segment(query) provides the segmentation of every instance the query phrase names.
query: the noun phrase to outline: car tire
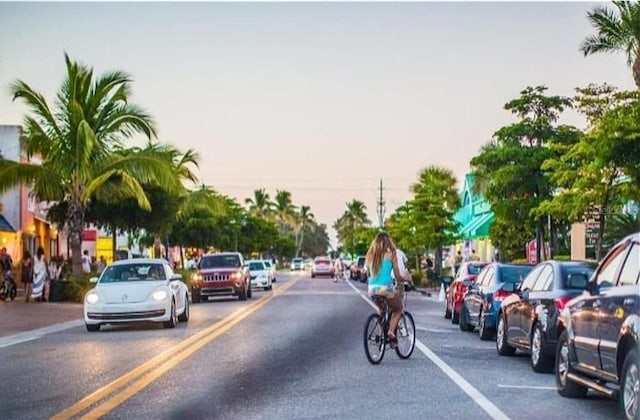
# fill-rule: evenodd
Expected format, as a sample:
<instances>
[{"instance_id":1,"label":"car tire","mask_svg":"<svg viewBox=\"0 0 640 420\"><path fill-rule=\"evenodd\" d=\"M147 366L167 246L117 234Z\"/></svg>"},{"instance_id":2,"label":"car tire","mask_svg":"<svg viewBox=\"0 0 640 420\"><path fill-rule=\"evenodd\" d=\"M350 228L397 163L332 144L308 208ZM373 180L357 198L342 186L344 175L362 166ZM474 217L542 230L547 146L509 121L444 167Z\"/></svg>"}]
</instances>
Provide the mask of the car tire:
<instances>
[{"instance_id":1,"label":"car tire","mask_svg":"<svg viewBox=\"0 0 640 420\"><path fill-rule=\"evenodd\" d=\"M639 395L638 390L638 382L640 379L640 358L638 350L635 346L629 351L624 360L621 372L620 390L619 401L619 406L624 419L636 419L639 417L640 405L638 402ZM635 407L626 408L627 402L631 396L635 401ZM627 391L636 394L634 395L628 395Z\"/></svg>"},{"instance_id":2,"label":"car tire","mask_svg":"<svg viewBox=\"0 0 640 420\"><path fill-rule=\"evenodd\" d=\"M496 337L496 348L499 355L506 356L512 356L516 353L516 349L507 343L507 326L506 319L504 314L500 314L497 328Z\"/></svg>"},{"instance_id":3,"label":"car tire","mask_svg":"<svg viewBox=\"0 0 640 420\"><path fill-rule=\"evenodd\" d=\"M545 347L545 342L544 335L540 323L536 323L534 326L530 341L531 346L531 364L533 371L540 373L549 373L553 371L554 363L553 357L544 351Z\"/></svg>"},{"instance_id":4,"label":"car tire","mask_svg":"<svg viewBox=\"0 0 640 420\"><path fill-rule=\"evenodd\" d=\"M484 341L488 341L494 339L495 337L495 332L496 334L495 328L488 328L486 325L486 320L484 316L484 313L481 313L479 323L479 338Z\"/></svg>"},{"instance_id":5,"label":"car tire","mask_svg":"<svg viewBox=\"0 0 640 420\"><path fill-rule=\"evenodd\" d=\"M172 299L170 311L170 316L169 320L163 323L164 328L175 328L178 322L177 317L175 300Z\"/></svg>"},{"instance_id":6,"label":"car tire","mask_svg":"<svg viewBox=\"0 0 640 420\"><path fill-rule=\"evenodd\" d=\"M100 330L101 326L100 324L85 324L88 332L96 332Z\"/></svg>"},{"instance_id":7,"label":"car tire","mask_svg":"<svg viewBox=\"0 0 640 420\"><path fill-rule=\"evenodd\" d=\"M444 318L447 319L451 319L452 315L452 313L450 309L447 301L445 299L445 305Z\"/></svg>"},{"instance_id":8,"label":"car tire","mask_svg":"<svg viewBox=\"0 0 640 420\"><path fill-rule=\"evenodd\" d=\"M459 327L461 331L468 332L472 332L475 328L471 325L468 322L468 310L466 309L466 305L463 303L460 313Z\"/></svg>"},{"instance_id":9,"label":"car tire","mask_svg":"<svg viewBox=\"0 0 640 420\"><path fill-rule=\"evenodd\" d=\"M566 330L561 333L556 350L555 372L556 386L557 391L561 396L569 398L584 398L588 392L588 388L571 381L567 376L569 373L573 373L570 362L571 356L570 358L571 348L570 350L567 331Z\"/></svg>"},{"instance_id":10,"label":"car tire","mask_svg":"<svg viewBox=\"0 0 640 420\"><path fill-rule=\"evenodd\" d=\"M183 313L178 316L178 321L181 322L188 322L190 316L189 309L189 302L188 295L186 295L185 298L185 308L183 312Z\"/></svg>"},{"instance_id":11,"label":"car tire","mask_svg":"<svg viewBox=\"0 0 640 420\"><path fill-rule=\"evenodd\" d=\"M240 301L246 301L248 293L246 288L244 288L239 292L238 296Z\"/></svg>"},{"instance_id":12,"label":"car tire","mask_svg":"<svg viewBox=\"0 0 640 420\"><path fill-rule=\"evenodd\" d=\"M252 289L249 283L247 293L247 298L252 298Z\"/></svg>"}]
</instances>

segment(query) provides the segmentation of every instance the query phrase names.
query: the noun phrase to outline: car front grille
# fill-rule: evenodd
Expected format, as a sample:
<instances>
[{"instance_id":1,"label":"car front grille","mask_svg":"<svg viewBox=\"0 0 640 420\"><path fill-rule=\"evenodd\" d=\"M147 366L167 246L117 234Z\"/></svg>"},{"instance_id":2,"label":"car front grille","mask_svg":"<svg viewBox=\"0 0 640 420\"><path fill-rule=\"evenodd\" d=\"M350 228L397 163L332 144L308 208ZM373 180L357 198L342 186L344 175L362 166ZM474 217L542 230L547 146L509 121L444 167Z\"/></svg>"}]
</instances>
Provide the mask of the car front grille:
<instances>
[{"instance_id":1,"label":"car front grille","mask_svg":"<svg viewBox=\"0 0 640 420\"><path fill-rule=\"evenodd\" d=\"M91 312L87 313L88 318L98 320L112 320L135 319L141 319L157 317L165 315L166 310L162 309L163 310L143 311L132 312L112 313L93 313Z\"/></svg>"},{"instance_id":2,"label":"car front grille","mask_svg":"<svg viewBox=\"0 0 640 420\"><path fill-rule=\"evenodd\" d=\"M218 273L213 273L211 274L207 274L203 275L203 281L206 282L225 282L230 280L231 279L231 275L230 274Z\"/></svg>"}]
</instances>

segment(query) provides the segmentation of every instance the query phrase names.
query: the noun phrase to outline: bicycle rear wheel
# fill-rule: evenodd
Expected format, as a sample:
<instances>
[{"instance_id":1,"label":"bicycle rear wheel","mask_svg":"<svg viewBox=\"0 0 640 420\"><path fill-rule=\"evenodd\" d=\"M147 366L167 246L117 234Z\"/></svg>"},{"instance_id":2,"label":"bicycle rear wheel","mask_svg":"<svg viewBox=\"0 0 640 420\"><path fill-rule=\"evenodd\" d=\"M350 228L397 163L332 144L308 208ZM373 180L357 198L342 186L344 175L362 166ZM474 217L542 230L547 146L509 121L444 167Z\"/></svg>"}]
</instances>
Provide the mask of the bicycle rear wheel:
<instances>
[{"instance_id":1,"label":"bicycle rear wheel","mask_svg":"<svg viewBox=\"0 0 640 420\"><path fill-rule=\"evenodd\" d=\"M384 328L381 317L376 314L371 314L368 318L365 324L364 337L364 344L366 357L371 364L379 364L383 358L385 350L385 339Z\"/></svg>"},{"instance_id":2,"label":"bicycle rear wheel","mask_svg":"<svg viewBox=\"0 0 640 420\"><path fill-rule=\"evenodd\" d=\"M412 315L408 312L405 311L398 324L396 335L398 344L395 350L397 355L402 359L408 359L411 355L415 347L415 342L416 338L415 331L415 324Z\"/></svg>"}]
</instances>

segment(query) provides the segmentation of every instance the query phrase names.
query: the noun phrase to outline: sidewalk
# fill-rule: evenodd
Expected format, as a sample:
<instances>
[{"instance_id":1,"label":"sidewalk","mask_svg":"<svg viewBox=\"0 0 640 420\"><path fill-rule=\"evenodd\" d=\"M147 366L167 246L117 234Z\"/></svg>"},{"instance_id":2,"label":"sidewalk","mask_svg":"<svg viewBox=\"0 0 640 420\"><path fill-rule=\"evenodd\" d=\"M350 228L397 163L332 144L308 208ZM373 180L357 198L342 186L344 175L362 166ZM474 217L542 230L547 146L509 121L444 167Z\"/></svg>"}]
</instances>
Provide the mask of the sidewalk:
<instances>
[{"instance_id":1,"label":"sidewalk","mask_svg":"<svg viewBox=\"0 0 640 420\"><path fill-rule=\"evenodd\" d=\"M80 320L83 318L83 305L80 303L61 303L33 302L25 303L24 296L20 296L14 301L0 301L0 337L4 337L20 333L22 333L71 321Z\"/></svg>"}]
</instances>

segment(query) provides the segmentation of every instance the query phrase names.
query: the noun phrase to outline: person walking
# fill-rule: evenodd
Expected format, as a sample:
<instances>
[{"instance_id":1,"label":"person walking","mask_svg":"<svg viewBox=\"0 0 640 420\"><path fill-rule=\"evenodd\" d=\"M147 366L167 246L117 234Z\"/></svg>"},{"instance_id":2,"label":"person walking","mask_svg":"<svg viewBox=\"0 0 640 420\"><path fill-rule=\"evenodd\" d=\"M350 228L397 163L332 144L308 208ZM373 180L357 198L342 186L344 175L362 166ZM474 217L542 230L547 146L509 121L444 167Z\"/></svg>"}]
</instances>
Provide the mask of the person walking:
<instances>
[{"instance_id":1,"label":"person walking","mask_svg":"<svg viewBox=\"0 0 640 420\"><path fill-rule=\"evenodd\" d=\"M33 263L33 280L31 297L38 301L46 301L45 293L48 276L48 269L46 260L44 255L45 253L43 248L39 247L36 252L36 256Z\"/></svg>"},{"instance_id":2,"label":"person walking","mask_svg":"<svg viewBox=\"0 0 640 420\"><path fill-rule=\"evenodd\" d=\"M33 260L31 255L28 250L24 249L23 256L21 263L21 280L25 287L25 302L29 302L31 295L33 287L33 278L34 274L33 267Z\"/></svg>"}]
</instances>

